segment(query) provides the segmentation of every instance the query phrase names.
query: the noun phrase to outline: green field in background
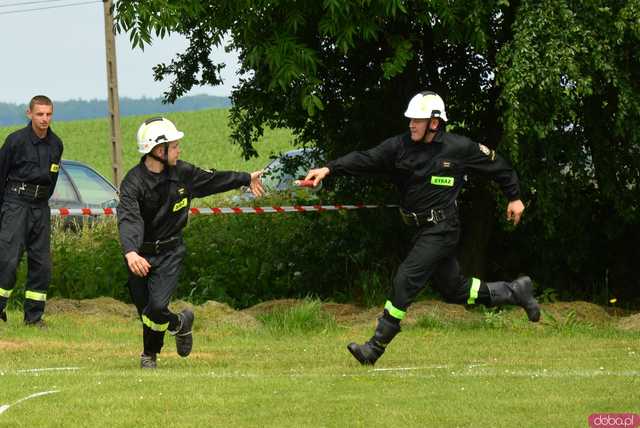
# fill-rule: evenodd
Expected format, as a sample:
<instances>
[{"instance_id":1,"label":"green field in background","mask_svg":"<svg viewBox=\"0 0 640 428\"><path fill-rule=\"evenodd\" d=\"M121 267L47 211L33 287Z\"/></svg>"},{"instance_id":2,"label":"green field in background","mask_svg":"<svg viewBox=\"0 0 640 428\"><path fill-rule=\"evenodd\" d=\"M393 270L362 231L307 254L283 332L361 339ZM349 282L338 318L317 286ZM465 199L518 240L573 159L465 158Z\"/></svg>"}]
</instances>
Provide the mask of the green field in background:
<instances>
[{"instance_id":1,"label":"green field in background","mask_svg":"<svg viewBox=\"0 0 640 428\"><path fill-rule=\"evenodd\" d=\"M210 109L192 112L172 113L164 115L175 123L178 129L184 132L185 136L181 143L182 159L207 169L253 171L265 166L271 155L292 149L292 134L287 130L265 130L264 137L255 145L260 157L245 161L238 146L231 144L229 137L228 116L228 109ZM111 148L108 120L104 119L62 122L55 122L55 112L52 128L63 140L65 148L64 155L65 159L82 161L92 166L112 181ZM137 151L136 132L142 121L154 115L123 117L121 120L124 170L127 171L139 161L140 155ZM0 127L0 142L4 143L6 135L22 126Z\"/></svg>"}]
</instances>

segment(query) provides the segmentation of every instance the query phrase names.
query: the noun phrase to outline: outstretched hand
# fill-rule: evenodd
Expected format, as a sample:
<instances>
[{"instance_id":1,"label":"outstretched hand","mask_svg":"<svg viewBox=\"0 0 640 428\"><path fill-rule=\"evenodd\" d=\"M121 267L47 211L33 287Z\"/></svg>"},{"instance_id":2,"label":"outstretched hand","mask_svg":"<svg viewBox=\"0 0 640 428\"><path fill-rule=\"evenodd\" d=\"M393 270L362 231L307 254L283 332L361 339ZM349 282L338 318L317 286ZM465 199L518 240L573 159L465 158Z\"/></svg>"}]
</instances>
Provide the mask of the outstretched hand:
<instances>
[{"instance_id":1,"label":"outstretched hand","mask_svg":"<svg viewBox=\"0 0 640 428\"><path fill-rule=\"evenodd\" d=\"M314 181L313 182L313 186L315 187L319 185L320 183L330 172L329 168L325 167L321 167L323 168L312 169L309 171L305 179L305 181L310 180Z\"/></svg>"},{"instance_id":2,"label":"outstretched hand","mask_svg":"<svg viewBox=\"0 0 640 428\"><path fill-rule=\"evenodd\" d=\"M251 173L251 178L250 189L254 196L259 197L263 196L265 192L261 180L261 176L264 171L260 170Z\"/></svg>"},{"instance_id":3,"label":"outstretched hand","mask_svg":"<svg viewBox=\"0 0 640 428\"><path fill-rule=\"evenodd\" d=\"M507 207L507 220L512 221L516 226L520 220L525 207L521 200L517 199L519 200L510 201Z\"/></svg>"}]
</instances>

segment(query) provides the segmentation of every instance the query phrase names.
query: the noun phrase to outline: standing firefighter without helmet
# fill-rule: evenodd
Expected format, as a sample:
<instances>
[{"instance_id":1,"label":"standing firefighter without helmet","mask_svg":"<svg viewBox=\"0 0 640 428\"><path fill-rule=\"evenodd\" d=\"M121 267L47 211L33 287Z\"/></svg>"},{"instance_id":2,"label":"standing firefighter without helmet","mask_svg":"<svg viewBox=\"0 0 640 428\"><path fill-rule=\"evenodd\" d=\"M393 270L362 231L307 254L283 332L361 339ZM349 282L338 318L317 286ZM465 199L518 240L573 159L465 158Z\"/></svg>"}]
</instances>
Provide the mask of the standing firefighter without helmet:
<instances>
[{"instance_id":1,"label":"standing firefighter without helmet","mask_svg":"<svg viewBox=\"0 0 640 428\"><path fill-rule=\"evenodd\" d=\"M414 96L410 101L406 111L405 112L405 117L413 119L420 119L439 118L446 122L448 121L446 114L444 102L440 96L433 92L429 91L424 91Z\"/></svg>"},{"instance_id":2,"label":"standing firefighter without helmet","mask_svg":"<svg viewBox=\"0 0 640 428\"><path fill-rule=\"evenodd\" d=\"M178 130L170 120L162 117L157 117L146 120L138 129L137 136L138 151L143 154L149 154L156 145L176 141L184 137L184 133Z\"/></svg>"}]
</instances>

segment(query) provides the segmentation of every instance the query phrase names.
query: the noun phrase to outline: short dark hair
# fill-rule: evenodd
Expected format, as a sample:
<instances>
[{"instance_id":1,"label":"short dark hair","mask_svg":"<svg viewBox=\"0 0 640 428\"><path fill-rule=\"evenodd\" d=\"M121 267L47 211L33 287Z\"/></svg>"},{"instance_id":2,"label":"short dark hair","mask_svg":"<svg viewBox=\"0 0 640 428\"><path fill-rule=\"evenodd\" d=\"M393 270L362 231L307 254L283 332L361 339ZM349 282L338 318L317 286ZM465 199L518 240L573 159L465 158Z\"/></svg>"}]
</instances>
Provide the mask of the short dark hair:
<instances>
[{"instance_id":1,"label":"short dark hair","mask_svg":"<svg viewBox=\"0 0 640 428\"><path fill-rule=\"evenodd\" d=\"M53 106L53 104L50 98L44 95L35 95L30 101L29 106L29 110L33 110L33 109L36 104Z\"/></svg>"}]
</instances>

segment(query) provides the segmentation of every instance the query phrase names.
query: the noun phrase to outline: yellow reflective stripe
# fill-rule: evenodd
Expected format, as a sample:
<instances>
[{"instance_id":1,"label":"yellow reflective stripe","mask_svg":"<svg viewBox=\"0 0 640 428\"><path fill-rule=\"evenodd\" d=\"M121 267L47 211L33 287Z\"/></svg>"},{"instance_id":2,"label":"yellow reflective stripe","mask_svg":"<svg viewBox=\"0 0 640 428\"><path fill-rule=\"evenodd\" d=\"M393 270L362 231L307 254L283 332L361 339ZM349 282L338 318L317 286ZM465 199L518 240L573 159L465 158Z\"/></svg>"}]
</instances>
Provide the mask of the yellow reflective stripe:
<instances>
[{"instance_id":1,"label":"yellow reflective stripe","mask_svg":"<svg viewBox=\"0 0 640 428\"><path fill-rule=\"evenodd\" d=\"M432 176L431 179L431 184L441 186L445 186L452 187L454 184L454 177L440 176Z\"/></svg>"},{"instance_id":2,"label":"yellow reflective stripe","mask_svg":"<svg viewBox=\"0 0 640 428\"><path fill-rule=\"evenodd\" d=\"M2 297L9 298L12 292L12 289L7 290L7 289L0 288L0 296Z\"/></svg>"},{"instance_id":3,"label":"yellow reflective stripe","mask_svg":"<svg viewBox=\"0 0 640 428\"><path fill-rule=\"evenodd\" d=\"M468 304L475 304L475 302L478 297L479 289L481 284L480 280L476 278L472 278L471 283L471 287L469 293L469 297L467 303Z\"/></svg>"},{"instance_id":4,"label":"yellow reflective stripe","mask_svg":"<svg viewBox=\"0 0 640 428\"><path fill-rule=\"evenodd\" d=\"M166 331L168 329L169 323L169 322L162 324L158 324L149 319L146 315L142 315L142 320L143 324L147 326L152 330L160 332Z\"/></svg>"},{"instance_id":5,"label":"yellow reflective stripe","mask_svg":"<svg viewBox=\"0 0 640 428\"><path fill-rule=\"evenodd\" d=\"M59 165L54 163L51 164L50 172L57 173L59 170Z\"/></svg>"},{"instance_id":6,"label":"yellow reflective stripe","mask_svg":"<svg viewBox=\"0 0 640 428\"><path fill-rule=\"evenodd\" d=\"M38 301L42 301L42 302L46 301L46 293L43 293L31 291L26 291L25 294L25 298L28 299Z\"/></svg>"},{"instance_id":7,"label":"yellow reflective stripe","mask_svg":"<svg viewBox=\"0 0 640 428\"><path fill-rule=\"evenodd\" d=\"M175 204L173 208L173 212L175 212L187 206L188 202L188 198L185 197L180 201Z\"/></svg>"},{"instance_id":8,"label":"yellow reflective stripe","mask_svg":"<svg viewBox=\"0 0 640 428\"><path fill-rule=\"evenodd\" d=\"M388 311L390 315L397 319L402 320L405 316L407 311L403 311L394 307L391 301L386 301L385 307L383 308Z\"/></svg>"}]
</instances>

